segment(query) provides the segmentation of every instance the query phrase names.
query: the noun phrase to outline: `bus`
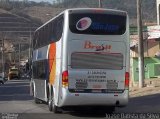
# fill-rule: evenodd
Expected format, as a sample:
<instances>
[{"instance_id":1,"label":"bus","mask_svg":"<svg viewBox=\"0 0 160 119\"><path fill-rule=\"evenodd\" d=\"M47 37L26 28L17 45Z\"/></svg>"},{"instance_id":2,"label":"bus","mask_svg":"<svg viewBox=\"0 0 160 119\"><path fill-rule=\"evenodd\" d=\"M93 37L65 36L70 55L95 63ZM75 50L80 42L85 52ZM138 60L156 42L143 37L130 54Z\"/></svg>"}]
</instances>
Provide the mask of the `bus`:
<instances>
[{"instance_id":1,"label":"bus","mask_svg":"<svg viewBox=\"0 0 160 119\"><path fill-rule=\"evenodd\" d=\"M50 111L57 113L63 110L71 108L90 107L93 108L99 107L103 107L103 110L109 110L113 112L116 107L123 107L128 104L129 96L129 50L130 52L129 43L129 19L127 13L124 11L108 9L98 8L75 8L73 9L67 9L56 16L41 26L35 31L33 41L32 73L31 86L31 92L33 92L34 99L36 103L42 102L47 102Z\"/></svg>"}]
</instances>

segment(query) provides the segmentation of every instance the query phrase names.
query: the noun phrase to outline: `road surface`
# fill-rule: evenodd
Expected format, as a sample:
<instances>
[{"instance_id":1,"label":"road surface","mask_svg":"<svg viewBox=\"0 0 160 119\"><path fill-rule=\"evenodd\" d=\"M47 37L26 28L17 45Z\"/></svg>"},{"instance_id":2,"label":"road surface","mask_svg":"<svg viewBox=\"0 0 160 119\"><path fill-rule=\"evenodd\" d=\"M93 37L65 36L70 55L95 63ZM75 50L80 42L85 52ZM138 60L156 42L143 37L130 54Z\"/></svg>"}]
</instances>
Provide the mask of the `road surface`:
<instances>
[{"instance_id":1,"label":"road surface","mask_svg":"<svg viewBox=\"0 0 160 119\"><path fill-rule=\"evenodd\" d=\"M64 112L61 114L55 114L51 112L50 113L46 104L35 104L32 97L29 94L29 80L9 80L11 81L7 81L4 85L0 85L0 118L6 119L6 117L11 118L11 117L15 117L15 119L51 119L49 118L56 119L102 119L106 119L108 114L91 112L91 110L89 110L85 113L79 112ZM131 98L127 107L123 108L116 108L116 110L114 114L125 113L160 113L160 94L154 94L152 95L144 96Z\"/></svg>"}]
</instances>

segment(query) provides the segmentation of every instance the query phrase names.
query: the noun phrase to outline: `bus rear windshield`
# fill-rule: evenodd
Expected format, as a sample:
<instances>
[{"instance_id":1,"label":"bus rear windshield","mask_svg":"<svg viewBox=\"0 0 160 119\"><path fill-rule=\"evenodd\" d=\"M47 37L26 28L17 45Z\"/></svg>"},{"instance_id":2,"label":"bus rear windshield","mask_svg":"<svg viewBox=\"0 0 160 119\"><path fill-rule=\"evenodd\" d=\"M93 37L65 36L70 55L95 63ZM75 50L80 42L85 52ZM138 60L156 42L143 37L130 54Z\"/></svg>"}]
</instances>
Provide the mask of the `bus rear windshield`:
<instances>
[{"instance_id":1,"label":"bus rear windshield","mask_svg":"<svg viewBox=\"0 0 160 119\"><path fill-rule=\"evenodd\" d=\"M84 34L101 35L121 35L125 33L126 29L126 15L119 15L107 14L89 13L70 13L69 18L69 25L70 31L73 33L80 34Z\"/></svg>"}]
</instances>

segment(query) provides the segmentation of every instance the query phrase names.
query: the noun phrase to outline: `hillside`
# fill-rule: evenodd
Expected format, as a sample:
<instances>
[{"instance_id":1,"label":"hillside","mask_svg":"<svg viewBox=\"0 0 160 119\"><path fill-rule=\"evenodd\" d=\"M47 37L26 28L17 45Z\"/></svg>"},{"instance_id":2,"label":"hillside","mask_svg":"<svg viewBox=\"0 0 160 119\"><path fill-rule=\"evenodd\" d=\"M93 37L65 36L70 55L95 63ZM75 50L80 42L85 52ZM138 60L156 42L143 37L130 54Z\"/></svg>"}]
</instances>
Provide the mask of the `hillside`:
<instances>
[{"instance_id":1,"label":"hillside","mask_svg":"<svg viewBox=\"0 0 160 119\"><path fill-rule=\"evenodd\" d=\"M114 9L123 10L128 12L130 19L132 22L136 19L137 13L137 7L136 7L137 5L136 0L102 0L102 4L103 8ZM142 0L142 8L143 20L146 22L156 22L156 0ZM88 6L89 7L98 7L98 0L81 0L81 2L79 1L79 5L80 3L82 4L82 3ZM76 0L65 0L66 2L65 4L66 6L69 5L72 7L77 7L78 5L76 2ZM69 3L71 4L67 4L67 2Z\"/></svg>"},{"instance_id":2,"label":"hillside","mask_svg":"<svg viewBox=\"0 0 160 119\"><path fill-rule=\"evenodd\" d=\"M65 2L61 3L51 4L44 2L37 3L32 1L30 1L23 3L19 1L10 0L10 2L9 3L2 1L0 1L0 8L6 9L6 10L15 14L17 14L23 17L25 17L34 21L38 23L39 24L41 24L47 21L63 10L68 8L87 7L98 7L98 0L62 0ZM115 9L127 11L129 15L131 25L136 25L137 20L136 19L137 14L136 5L136 0L102 0L102 4L103 8L111 9ZM155 23L156 21L156 0L142 0L142 5L143 23L148 22Z\"/></svg>"},{"instance_id":3,"label":"hillside","mask_svg":"<svg viewBox=\"0 0 160 119\"><path fill-rule=\"evenodd\" d=\"M19 11L15 11L13 12L20 15L24 14L22 15L27 15L35 20L36 20L42 23L43 23L47 21L59 13L65 9L66 8L57 8L42 6L34 6L32 7L27 7L23 9L22 9Z\"/></svg>"},{"instance_id":4,"label":"hillside","mask_svg":"<svg viewBox=\"0 0 160 119\"><path fill-rule=\"evenodd\" d=\"M84 7L98 7L98 0L64 0L66 1L62 4L63 3L49 5L47 4L46 6L45 2L40 4L41 5L33 3L29 4L29 2L26 6L22 5L25 7L20 7L15 9L10 10L15 12L14 13L20 14L24 14L29 16L33 18L35 18L39 20L43 23L45 22L54 16L61 11L67 8ZM136 0L102 0L102 2L103 8L114 9L123 10L128 12L130 19L130 24L134 24L135 25L137 21L136 20L136 11L137 13L136 4ZM156 22L156 0L142 0L142 5L143 21L146 22Z\"/></svg>"},{"instance_id":5,"label":"hillside","mask_svg":"<svg viewBox=\"0 0 160 119\"><path fill-rule=\"evenodd\" d=\"M21 19L20 21L24 22L25 17L26 18L30 21L32 21L32 23L37 24L35 28L39 26L43 23L47 21L65 9L69 8L88 7L98 7L98 0L63 0L65 1L64 3L50 4L44 2L40 3L31 2L23 3L17 2L3 3L3 5L1 0L0 3L0 14L4 14L2 15L9 13L10 15L15 14L12 16L16 16L16 18ZM136 17L137 16L136 11L137 13L136 6L136 0L102 0L103 2L103 8L111 9L115 9L127 11L129 15L130 21L130 25L136 25L137 22ZM147 22L154 23L156 22L156 0L142 0L142 7L143 19L143 23ZM29 47L23 46L21 48L23 51L21 55L22 58L24 58L28 57L28 50L25 50ZM9 28L8 30L12 30L7 25L9 25L9 23L4 24L3 21L0 26L1 30L5 24L7 28ZM6 48L10 46L11 46L11 45L7 39L5 43ZM19 20L14 20L9 17L7 17L9 20L10 21L19 23ZM19 35L15 34L14 35L10 34L12 35L11 38L13 38ZM15 50L18 50L19 46L15 46ZM15 57L18 59L18 53ZM20 26L16 25L14 26L18 27ZM16 37L16 41L18 41L17 37ZM27 27L31 25L29 25L25 26ZM32 25L30 26L34 27L34 25ZM2 17L1 20L3 20ZM7 20L4 21L7 22ZM24 28L24 26L21 27ZM21 31L21 29L18 30ZM10 50L9 48L8 51ZM10 58L9 56L8 59Z\"/></svg>"}]
</instances>

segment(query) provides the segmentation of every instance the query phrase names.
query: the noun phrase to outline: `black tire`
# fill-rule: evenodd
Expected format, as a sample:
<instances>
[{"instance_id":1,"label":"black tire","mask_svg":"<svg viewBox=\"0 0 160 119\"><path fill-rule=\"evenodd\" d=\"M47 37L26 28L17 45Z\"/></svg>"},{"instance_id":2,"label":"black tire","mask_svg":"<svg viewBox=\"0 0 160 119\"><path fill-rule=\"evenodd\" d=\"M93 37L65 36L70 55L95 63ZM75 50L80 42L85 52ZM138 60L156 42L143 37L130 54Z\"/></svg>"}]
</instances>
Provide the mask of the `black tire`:
<instances>
[{"instance_id":1,"label":"black tire","mask_svg":"<svg viewBox=\"0 0 160 119\"><path fill-rule=\"evenodd\" d=\"M34 87L32 83L30 85L30 96L33 96L34 98Z\"/></svg>"},{"instance_id":2,"label":"black tire","mask_svg":"<svg viewBox=\"0 0 160 119\"><path fill-rule=\"evenodd\" d=\"M52 100L50 100L49 102L48 100L48 105L49 111L50 111L54 110L52 108Z\"/></svg>"},{"instance_id":3,"label":"black tire","mask_svg":"<svg viewBox=\"0 0 160 119\"><path fill-rule=\"evenodd\" d=\"M51 88L48 87L50 87L48 84L47 93L48 102L47 100L48 106L49 111L52 111L52 97L51 92L52 94Z\"/></svg>"},{"instance_id":4,"label":"black tire","mask_svg":"<svg viewBox=\"0 0 160 119\"><path fill-rule=\"evenodd\" d=\"M59 107L56 106L54 102L54 94L52 88L50 90L48 87L47 91L48 99L48 105L49 111L53 111L55 113L61 113L62 112Z\"/></svg>"},{"instance_id":5,"label":"black tire","mask_svg":"<svg viewBox=\"0 0 160 119\"><path fill-rule=\"evenodd\" d=\"M34 102L37 104L41 104L43 102L39 99L34 97Z\"/></svg>"},{"instance_id":6,"label":"black tire","mask_svg":"<svg viewBox=\"0 0 160 119\"><path fill-rule=\"evenodd\" d=\"M48 100L48 105L49 111L52 111L54 109L52 107L53 101L49 95Z\"/></svg>"},{"instance_id":7,"label":"black tire","mask_svg":"<svg viewBox=\"0 0 160 119\"><path fill-rule=\"evenodd\" d=\"M49 111L53 111L55 113L60 113L60 111L59 111L57 106L55 105L53 97L52 98L49 92L48 101L48 105Z\"/></svg>"},{"instance_id":8,"label":"black tire","mask_svg":"<svg viewBox=\"0 0 160 119\"><path fill-rule=\"evenodd\" d=\"M59 107L56 106L54 102L54 98L52 101L52 111L55 113L62 113L62 112Z\"/></svg>"},{"instance_id":9,"label":"black tire","mask_svg":"<svg viewBox=\"0 0 160 119\"><path fill-rule=\"evenodd\" d=\"M54 98L51 94L48 102L49 110L54 112L55 113L62 113L62 112L59 107L55 105ZM53 93L53 95L54 95L54 94Z\"/></svg>"}]
</instances>

